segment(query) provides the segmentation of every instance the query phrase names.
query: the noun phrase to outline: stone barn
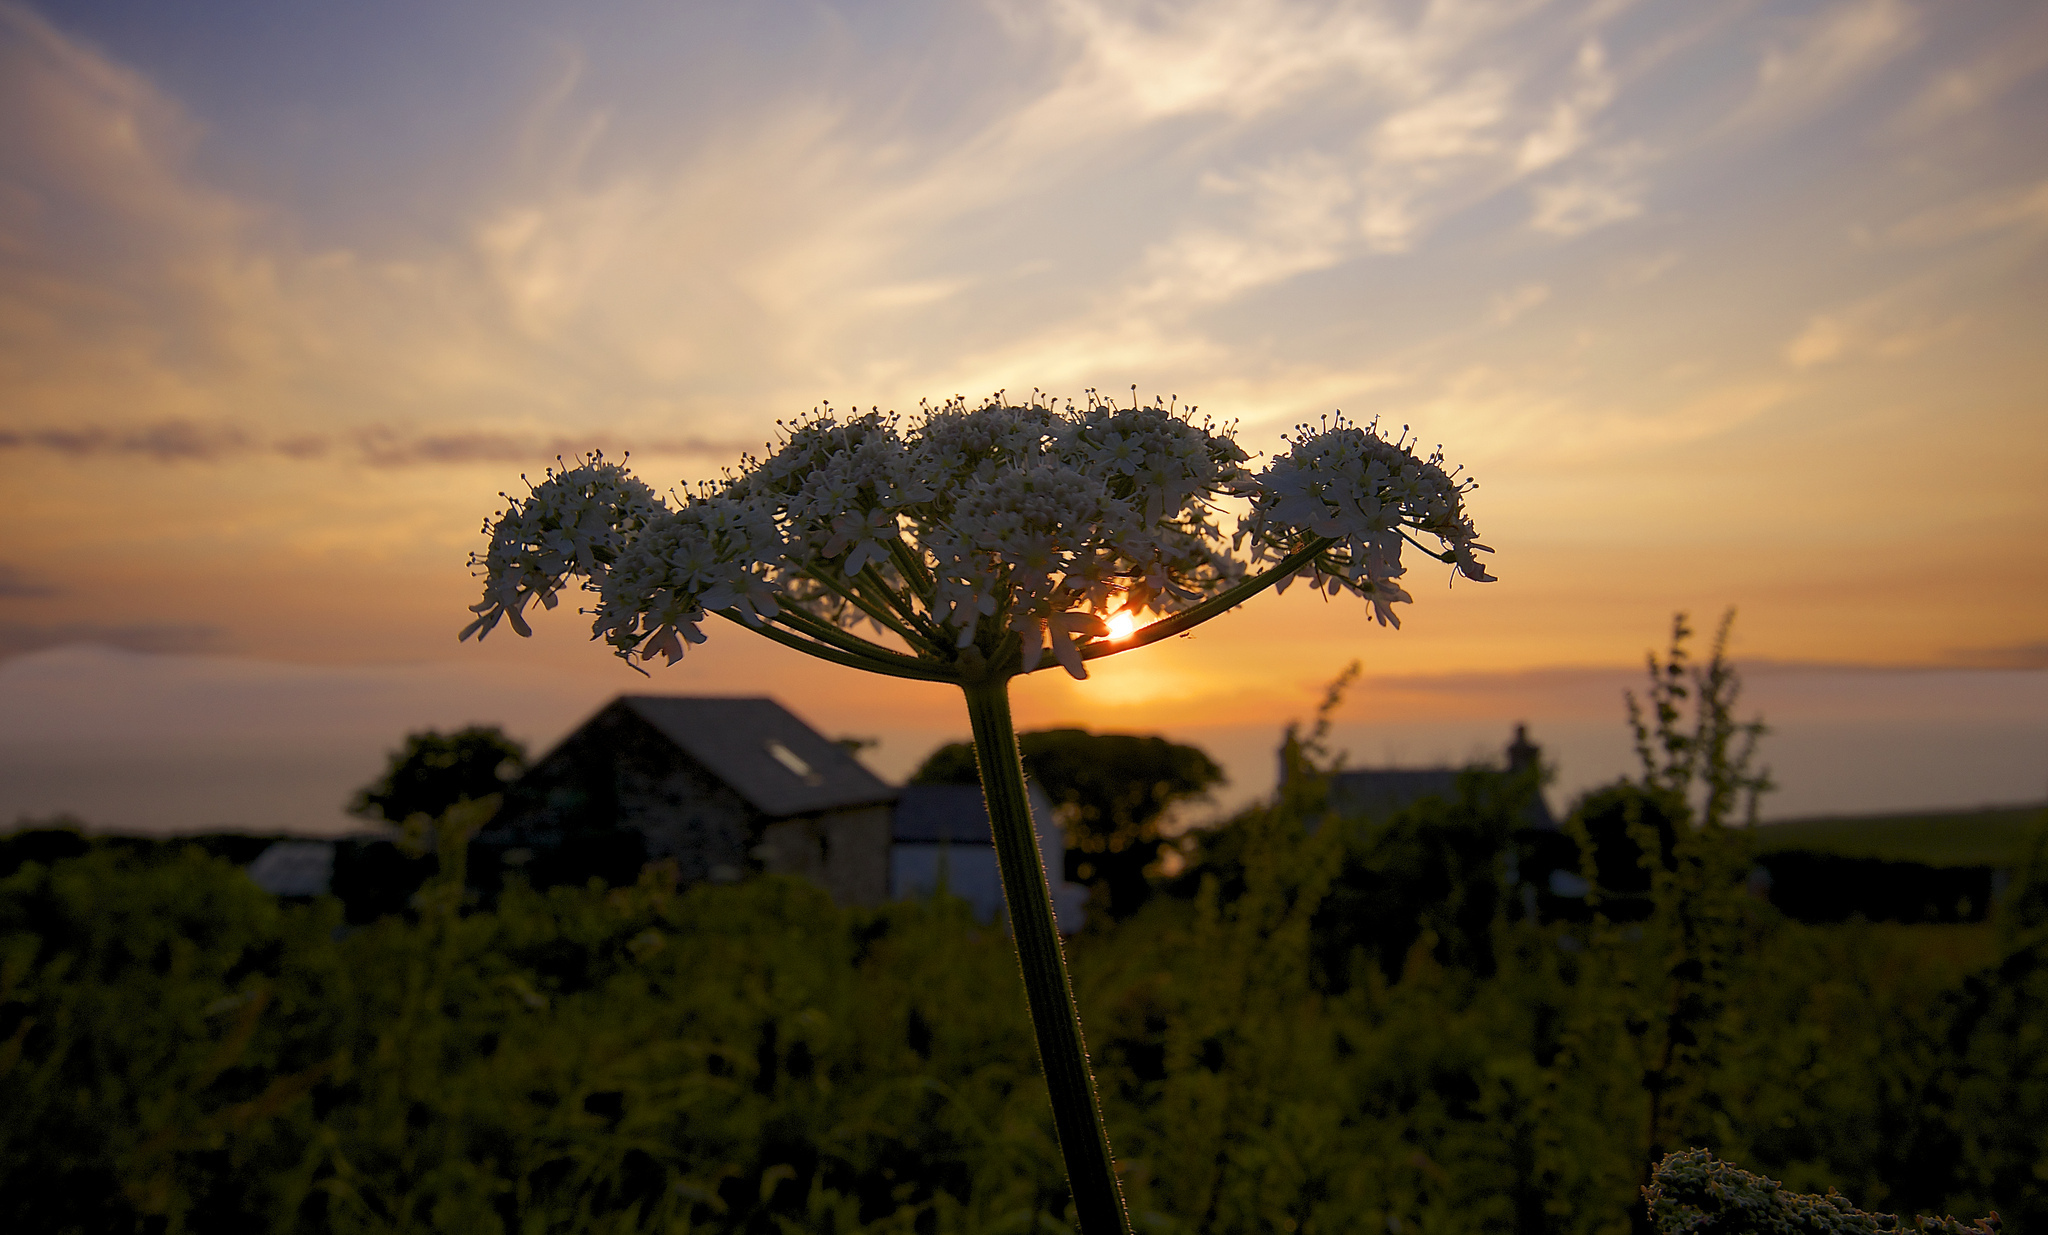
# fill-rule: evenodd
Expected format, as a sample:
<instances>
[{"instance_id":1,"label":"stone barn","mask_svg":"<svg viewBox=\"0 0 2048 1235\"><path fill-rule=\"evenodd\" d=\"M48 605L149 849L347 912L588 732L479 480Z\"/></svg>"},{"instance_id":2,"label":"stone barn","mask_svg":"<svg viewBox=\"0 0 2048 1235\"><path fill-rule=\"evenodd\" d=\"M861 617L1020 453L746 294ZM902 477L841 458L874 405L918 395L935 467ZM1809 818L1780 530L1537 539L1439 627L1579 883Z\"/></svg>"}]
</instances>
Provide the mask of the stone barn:
<instances>
[{"instance_id":1,"label":"stone barn","mask_svg":"<svg viewBox=\"0 0 2048 1235\"><path fill-rule=\"evenodd\" d=\"M892 814L898 791L866 769L850 752L819 734L771 698L758 697L621 696L540 759L510 788L498 817L478 835L471 851L471 879L484 889L496 888L510 870L519 870L537 886L583 882L594 876L613 883L630 883L646 861L673 860L682 882L734 881L755 870L794 874L816 881L843 904L876 904L889 897Z\"/></svg>"}]
</instances>

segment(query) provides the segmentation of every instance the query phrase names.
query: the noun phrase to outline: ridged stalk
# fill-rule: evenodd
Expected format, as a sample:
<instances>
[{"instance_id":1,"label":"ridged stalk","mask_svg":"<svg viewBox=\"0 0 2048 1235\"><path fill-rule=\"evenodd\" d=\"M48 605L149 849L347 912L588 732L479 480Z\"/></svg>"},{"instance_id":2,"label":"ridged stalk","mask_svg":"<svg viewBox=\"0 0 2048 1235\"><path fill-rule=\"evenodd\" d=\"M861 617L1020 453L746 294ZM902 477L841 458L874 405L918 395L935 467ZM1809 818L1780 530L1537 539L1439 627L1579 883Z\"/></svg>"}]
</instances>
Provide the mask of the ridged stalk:
<instances>
[{"instance_id":1,"label":"ridged stalk","mask_svg":"<svg viewBox=\"0 0 2048 1235\"><path fill-rule=\"evenodd\" d=\"M1130 1235L1131 1228L1114 1166L1054 916L1050 887L1030 811L1005 680L964 685L979 767L1014 940L1073 1201L1076 1225L1083 1235Z\"/></svg>"}]
</instances>

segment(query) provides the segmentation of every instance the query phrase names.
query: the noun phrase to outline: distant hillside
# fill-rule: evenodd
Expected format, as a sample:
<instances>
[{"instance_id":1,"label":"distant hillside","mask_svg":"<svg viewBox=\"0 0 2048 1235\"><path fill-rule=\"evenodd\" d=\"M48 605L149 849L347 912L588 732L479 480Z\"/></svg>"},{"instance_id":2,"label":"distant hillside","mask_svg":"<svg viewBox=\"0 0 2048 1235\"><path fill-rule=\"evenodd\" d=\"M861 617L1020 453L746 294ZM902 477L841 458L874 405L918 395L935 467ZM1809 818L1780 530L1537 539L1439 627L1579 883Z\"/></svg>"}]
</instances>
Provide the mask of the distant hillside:
<instances>
[{"instance_id":1,"label":"distant hillside","mask_svg":"<svg viewBox=\"0 0 2048 1235\"><path fill-rule=\"evenodd\" d=\"M2048 808L2035 806L1944 812L1924 812L1898 815L1812 818L1762 824L1755 829L1755 851L1760 854L1790 850L1805 850L1849 856L1916 862L1939 867L1970 866L2016 867L2024 863L2035 839L2048 824Z\"/></svg>"}]
</instances>

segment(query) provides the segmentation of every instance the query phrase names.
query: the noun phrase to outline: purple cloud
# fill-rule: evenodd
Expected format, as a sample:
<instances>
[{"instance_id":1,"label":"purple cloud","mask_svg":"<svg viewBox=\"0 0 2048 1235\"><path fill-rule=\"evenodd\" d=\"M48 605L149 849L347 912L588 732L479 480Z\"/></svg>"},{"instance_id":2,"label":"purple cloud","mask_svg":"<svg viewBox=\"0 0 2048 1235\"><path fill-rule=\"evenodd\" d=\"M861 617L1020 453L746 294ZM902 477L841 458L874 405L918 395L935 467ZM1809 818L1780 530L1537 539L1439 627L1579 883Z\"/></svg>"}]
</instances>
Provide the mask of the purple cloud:
<instances>
[{"instance_id":1,"label":"purple cloud","mask_svg":"<svg viewBox=\"0 0 2048 1235\"><path fill-rule=\"evenodd\" d=\"M343 434L304 433L266 439L232 425L207 426L177 419L141 426L0 429L0 450L43 451L80 459L130 457L169 463L215 463L238 457L271 456L306 462L338 455L368 467L456 466L479 463L532 465L560 457L571 458L625 436L612 432L570 437L487 430L419 432L374 425ZM643 456L711 456L730 459L760 442L686 436L639 441L633 452Z\"/></svg>"}]
</instances>

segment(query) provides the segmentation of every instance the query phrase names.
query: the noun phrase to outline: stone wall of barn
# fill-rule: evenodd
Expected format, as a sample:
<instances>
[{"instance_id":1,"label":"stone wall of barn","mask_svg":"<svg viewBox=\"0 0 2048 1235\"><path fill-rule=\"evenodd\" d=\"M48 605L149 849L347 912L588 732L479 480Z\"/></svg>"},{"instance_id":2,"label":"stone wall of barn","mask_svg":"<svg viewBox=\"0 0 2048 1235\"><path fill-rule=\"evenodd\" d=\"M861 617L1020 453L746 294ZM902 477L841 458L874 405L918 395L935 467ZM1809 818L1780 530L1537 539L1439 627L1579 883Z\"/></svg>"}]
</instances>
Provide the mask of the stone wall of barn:
<instances>
[{"instance_id":1,"label":"stone wall of barn","mask_svg":"<svg viewBox=\"0 0 2048 1235\"><path fill-rule=\"evenodd\" d=\"M479 837L471 858L479 884L492 888L514 869L539 886L583 882L594 875L613 883L630 882L646 861L673 860L680 882L731 882L757 869L797 875L819 883L841 904L880 904L889 894L890 807L881 805L770 822L733 790L623 704L613 704L527 772L510 790L500 815Z\"/></svg>"}]
</instances>

